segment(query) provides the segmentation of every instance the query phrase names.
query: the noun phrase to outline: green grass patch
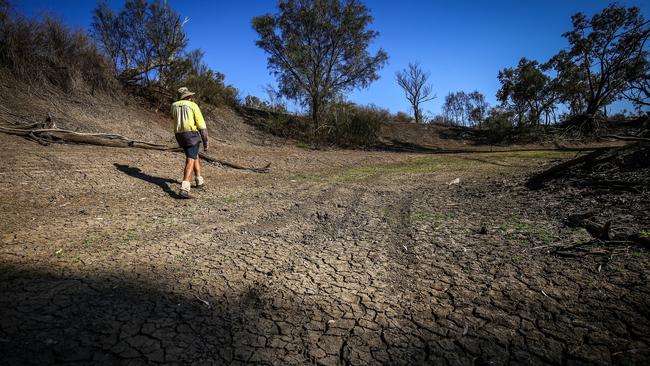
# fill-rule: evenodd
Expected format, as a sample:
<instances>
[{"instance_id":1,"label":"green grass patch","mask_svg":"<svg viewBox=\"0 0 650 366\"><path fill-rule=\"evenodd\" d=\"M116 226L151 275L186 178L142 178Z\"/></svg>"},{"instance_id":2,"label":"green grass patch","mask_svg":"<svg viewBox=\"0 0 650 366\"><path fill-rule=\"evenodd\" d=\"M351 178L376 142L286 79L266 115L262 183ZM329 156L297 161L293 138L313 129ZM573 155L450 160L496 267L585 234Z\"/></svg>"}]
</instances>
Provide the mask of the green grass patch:
<instances>
[{"instance_id":1,"label":"green grass patch","mask_svg":"<svg viewBox=\"0 0 650 366\"><path fill-rule=\"evenodd\" d=\"M337 182L351 182L360 181L387 175L402 174L426 174L438 171L461 169L471 166L471 162L458 157L450 156L434 156L430 157L420 158L404 162L381 164L360 166L346 169L342 172L335 175L334 180Z\"/></svg>"},{"instance_id":2,"label":"green grass patch","mask_svg":"<svg viewBox=\"0 0 650 366\"><path fill-rule=\"evenodd\" d=\"M240 191L213 200L215 204L221 203L225 203L230 204L228 203L242 202L246 201L254 197L254 195L258 193L257 191Z\"/></svg>"},{"instance_id":3,"label":"green grass patch","mask_svg":"<svg viewBox=\"0 0 650 366\"><path fill-rule=\"evenodd\" d=\"M643 238L650 238L650 229L644 229L639 232L639 236Z\"/></svg>"},{"instance_id":4,"label":"green grass patch","mask_svg":"<svg viewBox=\"0 0 650 366\"><path fill-rule=\"evenodd\" d=\"M95 243L95 242L92 238L88 237L84 239L82 245L84 248L88 248L92 247Z\"/></svg>"},{"instance_id":5,"label":"green grass patch","mask_svg":"<svg viewBox=\"0 0 650 366\"><path fill-rule=\"evenodd\" d=\"M543 224L524 222L513 222L511 223L504 223L499 226L499 230L503 232L506 236L518 238L524 238L537 243L550 244L556 239L556 235L554 235L552 229Z\"/></svg>"},{"instance_id":6,"label":"green grass patch","mask_svg":"<svg viewBox=\"0 0 650 366\"><path fill-rule=\"evenodd\" d=\"M299 141L294 145L297 147L301 149L310 150L312 150L312 147L309 145L301 141Z\"/></svg>"},{"instance_id":7,"label":"green grass patch","mask_svg":"<svg viewBox=\"0 0 650 366\"><path fill-rule=\"evenodd\" d=\"M436 213L431 212L427 210L421 209L411 210L409 217L409 223L411 224L415 224L423 222L428 222L435 221L437 217Z\"/></svg>"},{"instance_id":8,"label":"green grass patch","mask_svg":"<svg viewBox=\"0 0 650 366\"><path fill-rule=\"evenodd\" d=\"M294 174L288 178L292 180L301 180L335 182L340 183L360 182L385 176L396 175L443 173L464 172L470 171L478 175L485 174L492 174L496 170L505 170L517 167L535 167L546 161L552 160L573 158L576 154L575 152L558 151L544 151L497 152L487 153L461 154L438 154L396 162L363 165L329 171Z\"/></svg>"},{"instance_id":9,"label":"green grass patch","mask_svg":"<svg viewBox=\"0 0 650 366\"><path fill-rule=\"evenodd\" d=\"M289 180L306 181L319 181L324 180L326 179L326 175L321 173L301 173L297 174L294 174L288 177Z\"/></svg>"},{"instance_id":10,"label":"green grass patch","mask_svg":"<svg viewBox=\"0 0 650 366\"><path fill-rule=\"evenodd\" d=\"M238 201L238 195L227 195L229 196L222 197L221 200L224 203L232 203Z\"/></svg>"},{"instance_id":11,"label":"green grass patch","mask_svg":"<svg viewBox=\"0 0 650 366\"><path fill-rule=\"evenodd\" d=\"M451 212L444 213L434 212L424 209L414 209L410 211L408 219L410 225L413 225L421 223L430 223L439 224L447 221L456 217L455 213Z\"/></svg>"},{"instance_id":12,"label":"green grass patch","mask_svg":"<svg viewBox=\"0 0 650 366\"><path fill-rule=\"evenodd\" d=\"M137 230L134 228L128 228L124 236L124 238L126 241L130 241L135 240L139 238L139 234Z\"/></svg>"},{"instance_id":13,"label":"green grass patch","mask_svg":"<svg viewBox=\"0 0 650 366\"><path fill-rule=\"evenodd\" d=\"M557 151L522 151L520 152L503 152L472 154L439 154L395 163L375 164L349 168L335 174L334 181L339 182L351 182L360 181L387 175L402 174L426 174L438 172L448 172L472 170L478 172L490 172L500 166L506 168L512 166L518 167L531 166L538 166L541 162L556 159L568 159L577 155L573 152Z\"/></svg>"}]
</instances>

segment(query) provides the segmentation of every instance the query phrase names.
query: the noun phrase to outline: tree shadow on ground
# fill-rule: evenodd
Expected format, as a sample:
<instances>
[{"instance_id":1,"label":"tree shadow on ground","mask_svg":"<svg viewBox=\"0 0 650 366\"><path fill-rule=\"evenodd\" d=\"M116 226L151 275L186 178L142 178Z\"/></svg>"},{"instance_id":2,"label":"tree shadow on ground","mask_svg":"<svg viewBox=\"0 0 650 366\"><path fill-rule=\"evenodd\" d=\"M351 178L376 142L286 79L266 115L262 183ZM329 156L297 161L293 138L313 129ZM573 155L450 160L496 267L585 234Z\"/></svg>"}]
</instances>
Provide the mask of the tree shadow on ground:
<instances>
[{"instance_id":1,"label":"tree shadow on ground","mask_svg":"<svg viewBox=\"0 0 650 366\"><path fill-rule=\"evenodd\" d=\"M371 337L370 328L365 336L375 339L369 344L362 343L362 336L353 337L351 332L336 327L346 320L327 320L328 313L315 304L305 304L293 299L280 300L263 285L253 285L240 292L212 296L209 290L171 288L154 274L63 274L58 270L29 268L17 265L0 264L0 344L1 364L14 365L83 364L101 365L134 364L190 364L194 365L261 364L301 365L318 363L331 365L352 363L419 364L428 362L427 352L414 339L388 350L381 342L382 332L378 330ZM386 337L397 340L397 330L386 330Z\"/></svg>"},{"instance_id":2,"label":"tree shadow on ground","mask_svg":"<svg viewBox=\"0 0 650 366\"><path fill-rule=\"evenodd\" d=\"M159 273L62 273L61 269L6 264L0 264L0 365L88 364L97 365L138 364L190 364L194 365L261 364L299 365L306 364L448 364L471 365L494 364L542 364L553 363L529 354L530 349L520 342L521 337L502 325L488 324L479 329L489 332L481 336L468 334L468 327L439 327L434 319L425 320L415 329L407 321L413 314L398 313L391 321L368 318L363 320L334 316L337 306L303 296L296 300L293 294L286 296L261 282L253 283L238 290L219 291L175 284L174 269ZM536 353L547 354L555 349L541 344ZM647 355L629 355L638 360L647 359Z\"/></svg>"},{"instance_id":3,"label":"tree shadow on ground","mask_svg":"<svg viewBox=\"0 0 650 366\"><path fill-rule=\"evenodd\" d=\"M134 177L156 185L158 186L166 193L171 197L175 199L181 199L182 197L170 187L168 183L178 183L177 180L149 175L142 172L140 168L134 167L127 165L122 164L114 163L116 169L132 177Z\"/></svg>"},{"instance_id":4,"label":"tree shadow on ground","mask_svg":"<svg viewBox=\"0 0 650 366\"><path fill-rule=\"evenodd\" d=\"M90 364L153 364L164 363L209 365L248 361L259 345L256 335L244 332L240 334L235 330L238 324L257 324L254 319L248 318L246 312L258 301L253 294L244 294L235 299L213 298L201 293L190 296L171 290L151 279L127 278L117 275L96 276L88 275L62 275L48 271L0 265L3 297L0 301L0 353L3 359L0 364L23 365L38 365L67 363Z\"/></svg>"}]
</instances>

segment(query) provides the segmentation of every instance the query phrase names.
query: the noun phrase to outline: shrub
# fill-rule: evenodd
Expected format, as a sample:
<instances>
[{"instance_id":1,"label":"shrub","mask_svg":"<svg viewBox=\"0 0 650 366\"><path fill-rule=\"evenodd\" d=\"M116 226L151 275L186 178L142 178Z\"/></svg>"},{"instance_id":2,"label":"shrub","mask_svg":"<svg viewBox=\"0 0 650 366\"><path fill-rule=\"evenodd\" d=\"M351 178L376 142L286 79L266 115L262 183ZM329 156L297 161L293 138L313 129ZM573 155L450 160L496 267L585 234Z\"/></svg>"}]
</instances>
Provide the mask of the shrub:
<instances>
[{"instance_id":1,"label":"shrub","mask_svg":"<svg viewBox=\"0 0 650 366\"><path fill-rule=\"evenodd\" d=\"M311 122L304 117L296 116L284 113L265 112L269 115L263 129L267 132L280 137L296 139L302 141L308 141Z\"/></svg>"},{"instance_id":2,"label":"shrub","mask_svg":"<svg viewBox=\"0 0 650 366\"><path fill-rule=\"evenodd\" d=\"M263 101L257 97L252 95L247 95L244 100L244 106L248 108L250 108L268 111L271 109L267 102Z\"/></svg>"},{"instance_id":3,"label":"shrub","mask_svg":"<svg viewBox=\"0 0 650 366\"><path fill-rule=\"evenodd\" d=\"M192 74L185 80L184 85L188 87L191 91L196 91L198 95L198 99L203 102L217 106L220 105L225 105L234 106L239 105L239 92L234 86L224 84L224 74L212 70L208 70L206 73L200 74Z\"/></svg>"},{"instance_id":4,"label":"shrub","mask_svg":"<svg viewBox=\"0 0 650 366\"><path fill-rule=\"evenodd\" d=\"M514 113L504 110L495 108L490 110L489 114L482 126L483 128L487 130L487 136L490 141L494 143L499 142L503 142L510 139L514 128Z\"/></svg>"},{"instance_id":5,"label":"shrub","mask_svg":"<svg viewBox=\"0 0 650 366\"><path fill-rule=\"evenodd\" d=\"M398 111L392 118L393 121L399 123L409 123L414 121L413 117L412 117L408 114L407 113L402 111Z\"/></svg>"},{"instance_id":6,"label":"shrub","mask_svg":"<svg viewBox=\"0 0 650 366\"><path fill-rule=\"evenodd\" d=\"M2 22L0 38L0 65L7 69L19 79L32 83L49 83L67 92L74 90L87 88L92 94L95 90L112 91L118 84L114 76L114 72L110 63L97 49L93 42L81 31L72 31L56 19L47 16L43 21L29 20L17 17L6 16Z\"/></svg>"},{"instance_id":7,"label":"shrub","mask_svg":"<svg viewBox=\"0 0 650 366\"><path fill-rule=\"evenodd\" d=\"M372 105L368 106L361 106L351 103L338 103L331 106L328 110L325 118L327 122L322 131L319 135L319 131L315 131L315 138L323 137L324 132L328 141L337 145L351 147L355 146L362 147L370 147L375 145L377 140L377 135L382 122L387 122L390 118L390 113L386 110Z\"/></svg>"},{"instance_id":8,"label":"shrub","mask_svg":"<svg viewBox=\"0 0 650 366\"><path fill-rule=\"evenodd\" d=\"M309 117L293 115L281 112L276 112L255 108L241 108L248 117L250 123L267 132L280 137L296 139L303 143L311 145L319 145L328 144L349 147L370 147L375 145L377 141L377 136L382 122L387 122L390 117L389 111L373 106L359 106L352 103L336 103L327 107L321 118L322 123L316 128ZM254 102L253 98L249 98L249 105Z\"/></svg>"}]
</instances>

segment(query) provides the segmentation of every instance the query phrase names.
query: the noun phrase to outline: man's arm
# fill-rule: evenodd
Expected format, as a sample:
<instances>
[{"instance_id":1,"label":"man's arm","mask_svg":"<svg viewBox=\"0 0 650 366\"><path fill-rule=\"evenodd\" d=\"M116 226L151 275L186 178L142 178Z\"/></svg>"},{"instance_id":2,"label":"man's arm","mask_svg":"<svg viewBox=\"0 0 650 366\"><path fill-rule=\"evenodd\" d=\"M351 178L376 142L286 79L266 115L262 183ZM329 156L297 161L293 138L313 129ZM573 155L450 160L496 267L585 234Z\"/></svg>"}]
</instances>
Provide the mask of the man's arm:
<instances>
[{"instance_id":1,"label":"man's arm","mask_svg":"<svg viewBox=\"0 0 650 366\"><path fill-rule=\"evenodd\" d=\"M208 141L208 133L206 124L198 105L194 104L193 109L195 121L203 142L204 147L204 151L207 151L209 146Z\"/></svg>"}]
</instances>

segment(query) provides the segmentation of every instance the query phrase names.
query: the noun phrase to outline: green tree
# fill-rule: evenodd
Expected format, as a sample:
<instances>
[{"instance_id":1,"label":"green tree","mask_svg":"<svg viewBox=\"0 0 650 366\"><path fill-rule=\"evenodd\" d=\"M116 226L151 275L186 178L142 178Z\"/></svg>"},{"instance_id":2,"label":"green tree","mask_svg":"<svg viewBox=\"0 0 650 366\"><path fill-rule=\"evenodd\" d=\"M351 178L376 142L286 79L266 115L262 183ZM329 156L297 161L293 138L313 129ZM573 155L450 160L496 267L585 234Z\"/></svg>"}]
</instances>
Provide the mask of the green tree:
<instances>
[{"instance_id":1,"label":"green tree","mask_svg":"<svg viewBox=\"0 0 650 366\"><path fill-rule=\"evenodd\" d=\"M484 95L476 90L467 95L466 106L468 118L468 122L473 126L480 126L484 121L487 117L489 109L489 104L486 100Z\"/></svg>"},{"instance_id":2,"label":"green tree","mask_svg":"<svg viewBox=\"0 0 650 366\"><path fill-rule=\"evenodd\" d=\"M570 48L560 52L550 61L558 75L559 90L563 92L563 101L568 103L572 108L580 108L580 110L574 110L572 114L584 114L591 122L602 108L612 102L621 98L628 85L641 77L647 55L646 44L650 35L650 25L644 19L637 7L626 8L618 5L612 4L589 19L582 13L575 14L572 18L573 29L562 35L568 40Z\"/></svg>"},{"instance_id":3,"label":"green tree","mask_svg":"<svg viewBox=\"0 0 650 366\"><path fill-rule=\"evenodd\" d=\"M474 126L481 125L487 116L489 107L484 95L478 91L467 93L463 91L451 92L445 97L445 101L442 107L444 117L447 121L457 125L465 125Z\"/></svg>"},{"instance_id":4,"label":"green tree","mask_svg":"<svg viewBox=\"0 0 650 366\"><path fill-rule=\"evenodd\" d=\"M197 97L202 101L214 105L228 104L229 105L235 105L239 103L239 98L238 91L234 86L225 84L225 74L212 70L203 60L203 52L197 49L188 53L173 64L177 66L170 69L173 71L178 70L181 72L177 77L169 80L175 80L171 87L174 92L181 84L193 90L197 90Z\"/></svg>"},{"instance_id":5,"label":"green tree","mask_svg":"<svg viewBox=\"0 0 650 366\"><path fill-rule=\"evenodd\" d=\"M650 61L646 60L644 71L642 74L642 76L635 80L631 80L628 85L627 89L624 93L625 98L630 101L640 110L641 108L650 106Z\"/></svg>"},{"instance_id":6,"label":"green tree","mask_svg":"<svg viewBox=\"0 0 650 366\"><path fill-rule=\"evenodd\" d=\"M466 116L467 94L462 91L457 92L451 92L446 96L442 107L443 113L447 121L455 125L460 125L464 124L466 120Z\"/></svg>"},{"instance_id":7,"label":"green tree","mask_svg":"<svg viewBox=\"0 0 650 366\"><path fill-rule=\"evenodd\" d=\"M110 58L113 65L117 71L123 64L129 64L129 55L126 49L126 39L127 35L123 29L123 21L110 7L106 2L101 2L93 12L93 17L91 34L100 47L106 54Z\"/></svg>"},{"instance_id":8,"label":"green tree","mask_svg":"<svg viewBox=\"0 0 650 366\"><path fill-rule=\"evenodd\" d=\"M421 104L436 98L436 94L433 94L432 85L428 83L429 73L424 72L417 62L415 63L409 63L408 68L396 73L396 79L399 85L404 91L406 97L412 108L414 117L416 123L422 123L422 111L420 107Z\"/></svg>"},{"instance_id":9,"label":"green tree","mask_svg":"<svg viewBox=\"0 0 650 366\"><path fill-rule=\"evenodd\" d=\"M377 71L387 62L387 54L381 49L372 56L368 50L369 45L379 34L375 31L368 29L373 19L367 7L355 0L280 0L279 5L279 13L275 15L268 14L254 17L251 24L260 37L255 43L268 54L268 66L278 79L280 92L288 98L299 101L308 106L314 124L318 127L321 110L331 101L358 87L365 87L378 78Z\"/></svg>"},{"instance_id":10,"label":"green tree","mask_svg":"<svg viewBox=\"0 0 650 366\"><path fill-rule=\"evenodd\" d=\"M515 113L519 127L527 124L532 125L536 125L540 123L540 118L544 113L548 116L554 109L559 98L554 81L548 76L544 72L542 68L537 61L522 58L519 62L516 68L507 68L500 71L498 77L502 87L497 92L497 98L505 108L511 109Z\"/></svg>"},{"instance_id":11,"label":"green tree","mask_svg":"<svg viewBox=\"0 0 650 366\"><path fill-rule=\"evenodd\" d=\"M108 4L104 2L100 3L93 13L92 35L104 51L110 58L119 74L120 79L128 83L149 85L152 79L156 79L163 86L169 83L168 75L174 72L175 63L180 62L188 42L183 27L187 20L181 19L179 15L164 2L154 1L150 3L145 0L127 0L119 14L112 10Z\"/></svg>"},{"instance_id":12,"label":"green tree","mask_svg":"<svg viewBox=\"0 0 650 366\"><path fill-rule=\"evenodd\" d=\"M262 110L266 110L267 111L271 109L269 104L256 96L252 95L247 95L244 99L244 106L250 108Z\"/></svg>"}]
</instances>

